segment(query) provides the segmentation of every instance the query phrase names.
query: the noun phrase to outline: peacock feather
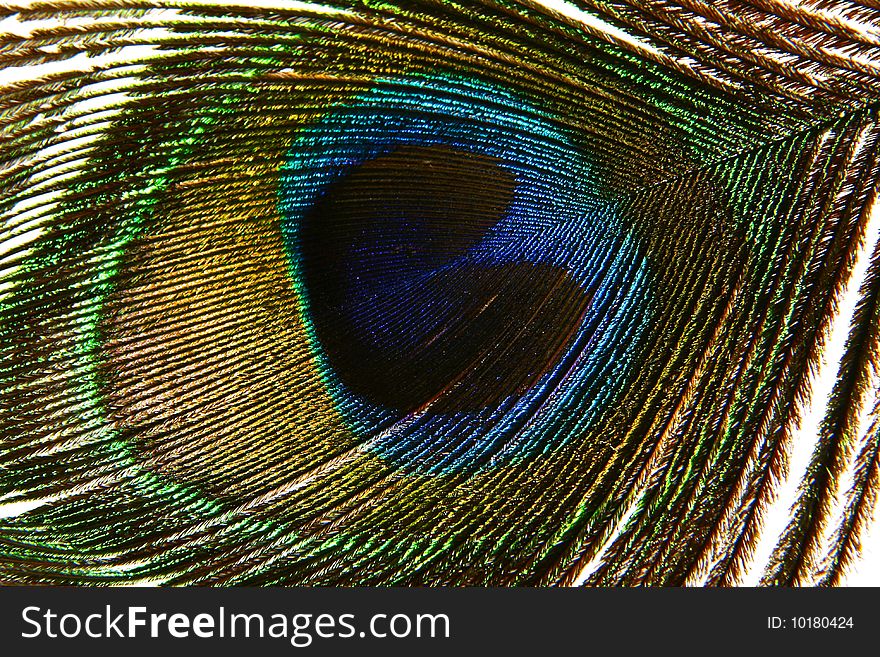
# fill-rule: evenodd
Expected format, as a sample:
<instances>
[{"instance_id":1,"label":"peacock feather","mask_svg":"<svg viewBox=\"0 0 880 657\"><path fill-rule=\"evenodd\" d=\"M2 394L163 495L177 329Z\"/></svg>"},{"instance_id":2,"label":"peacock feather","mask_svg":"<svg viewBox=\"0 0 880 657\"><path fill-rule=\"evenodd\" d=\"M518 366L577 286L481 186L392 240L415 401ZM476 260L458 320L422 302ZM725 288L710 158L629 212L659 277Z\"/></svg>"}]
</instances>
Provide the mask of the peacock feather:
<instances>
[{"instance_id":1,"label":"peacock feather","mask_svg":"<svg viewBox=\"0 0 880 657\"><path fill-rule=\"evenodd\" d=\"M0 582L29 584L396 585L732 585L758 564L764 585L836 584L856 555L880 485L880 252L870 215L879 182L880 4L875 0L330 0L326 3L292 0L3 0L0 20L0 513ZM781 481L799 482L780 531L764 526ZM803 429L807 407L820 409L813 436ZM806 447L804 468L788 468L790 456Z\"/></svg>"}]
</instances>

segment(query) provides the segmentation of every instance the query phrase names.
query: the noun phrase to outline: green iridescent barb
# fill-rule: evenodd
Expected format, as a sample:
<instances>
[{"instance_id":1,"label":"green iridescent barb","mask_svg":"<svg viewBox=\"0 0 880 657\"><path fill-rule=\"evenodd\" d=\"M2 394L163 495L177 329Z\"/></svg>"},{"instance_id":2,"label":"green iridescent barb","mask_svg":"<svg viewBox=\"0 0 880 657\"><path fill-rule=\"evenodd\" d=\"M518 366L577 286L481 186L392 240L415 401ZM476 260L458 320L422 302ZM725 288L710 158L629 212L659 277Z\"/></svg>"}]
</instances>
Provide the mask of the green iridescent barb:
<instances>
[{"instance_id":1,"label":"green iridescent barb","mask_svg":"<svg viewBox=\"0 0 880 657\"><path fill-rule=\"evenodd\" d=\"M509 0L374 2L76 0L3 4L0 15L0 582L66 584L549 585L838 584L856 556L878 491L880 254L871 208L877 193L880 84L880 3L871 1ZM778 529L767 520L781 503L788 516ZM801 484L774 504L782 480ZM809 454L802 467L788 467L791 454Z\"/></svg>"}]
</instances>

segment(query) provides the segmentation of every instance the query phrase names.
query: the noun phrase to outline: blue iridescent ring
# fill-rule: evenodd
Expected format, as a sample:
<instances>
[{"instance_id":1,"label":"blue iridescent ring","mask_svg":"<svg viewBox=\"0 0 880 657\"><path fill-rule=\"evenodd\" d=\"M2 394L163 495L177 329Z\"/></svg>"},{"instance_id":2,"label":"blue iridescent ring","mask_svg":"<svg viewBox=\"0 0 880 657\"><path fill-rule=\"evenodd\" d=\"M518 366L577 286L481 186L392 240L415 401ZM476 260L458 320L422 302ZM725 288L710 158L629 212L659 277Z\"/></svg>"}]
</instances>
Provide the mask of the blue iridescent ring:
<instances>
[{"instance_id":1,"label":"blue iridescent ring","mask_svg":"<svg viewBox=\"0 0 880 657\"><path fill-rule=\"evenodd\" d=\"M595 181L587 158L546 115L506 90L485 83L438 76L379 82L373 90L346 101L296 133L281 172L279 207L292 278L300 292L301 312L328 391L364 448L400 466L434 474L504 465L554 449L598 420L632 378L635 348L651 317L649 270L635 240L622 225L612 204L595 193ZM470 171L485 171L487 189L495 182L504 203L489 223L461 209L449 180ZM345 186L358 185L357 196L369 199L370 176L379 176L386 191L399 179L399 195L380 192L364 206L351 208ZM553 308L551 295L566 293L564 308L576 307L570 297L581 294L583 310L572 317L542 317ZM481 389L498 387L497 394L476 395L466 387L468 376L479 376ZM515 370L499 366L499 360L520 361ZM491 335L498 321L505 325L504 336ZM494 362L471 364L473 353ZM517 297L531 304L514 313ZM456 373L439 386L430 376L445 376ZM519 330L533 320L544 325ZM417 198L421 187L431 203ZM408 394L424 380L426 389ZM457 351L472 349L460 362ZM528 288L544 285L530 297Z\"/></svg>"}]
</instances>

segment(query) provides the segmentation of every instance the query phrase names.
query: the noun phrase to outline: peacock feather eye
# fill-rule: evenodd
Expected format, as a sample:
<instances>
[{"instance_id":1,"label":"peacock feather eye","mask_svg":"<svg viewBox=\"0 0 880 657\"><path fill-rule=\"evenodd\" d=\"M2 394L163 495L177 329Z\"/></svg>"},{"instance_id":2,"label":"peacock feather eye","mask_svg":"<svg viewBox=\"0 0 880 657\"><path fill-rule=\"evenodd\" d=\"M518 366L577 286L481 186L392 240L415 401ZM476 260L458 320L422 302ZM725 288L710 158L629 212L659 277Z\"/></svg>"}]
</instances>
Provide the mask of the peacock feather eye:
<instances>
[{"instance_id":1,"label":"peacock feather eye","mask_svg":"<svg viewBox=\"0 0 880 657\"><path fill-rule=\"evenodd\" d=\"M838 584L856 555L880 482L877 211L880 9L846 0L796 3L487 0L341 3L88 0L10 4L0 8L0 217L0 580L11 583L286 585L627 585Z\"/></svg>"},{"instance_id":2,"label":"peacock feather eye","mask_svg":"<svg viewBox=\"0 0 880 657\"><path fill-rule=\"evenodd\" d=\"M441 78L416 79L401 88L353 98L298 134L282 169L280 211L293 279L298 283L312 347L324 373L326 390L365 448L404 467L429 471L476 470L558 447L570 438L572 423L592 424L633 374L626 357L637 349L641 330L650 316L646 263L609 202L590 187L590 167L583 154L529 104L496 87ZM610 339L613 334L626 334L627 341Z\"/></svg>"}]
</instances>

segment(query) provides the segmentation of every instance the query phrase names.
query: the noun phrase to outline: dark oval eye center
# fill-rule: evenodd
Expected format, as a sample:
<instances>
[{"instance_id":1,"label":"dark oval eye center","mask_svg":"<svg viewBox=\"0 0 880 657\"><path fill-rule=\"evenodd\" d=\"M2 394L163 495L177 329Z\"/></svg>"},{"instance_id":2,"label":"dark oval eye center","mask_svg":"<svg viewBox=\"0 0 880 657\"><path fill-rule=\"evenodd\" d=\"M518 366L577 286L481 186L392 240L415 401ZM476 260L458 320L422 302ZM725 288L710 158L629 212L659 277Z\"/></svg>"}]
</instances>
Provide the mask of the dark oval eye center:
<instances>
[{"instance_id":1,"label":"dark oval eye center","mask_svg":"<svg viewBox=\"0 0 880 657\"><path fill-rule=\"evenodd\" d=\"M518 262L498 264L475 255L472 250L506 214L517 186L513 174L492 157L438 146L404 146L357 166L329 186L304 217L299 230L300 261L311 319L327 360L342 384L359 397L396 412L409 413L430 403L433 412L472 411L496 405L510 396L526 391L557 362L566 349L591 299L563 268L540 263Z\"/></svg>"}]
</instances>

